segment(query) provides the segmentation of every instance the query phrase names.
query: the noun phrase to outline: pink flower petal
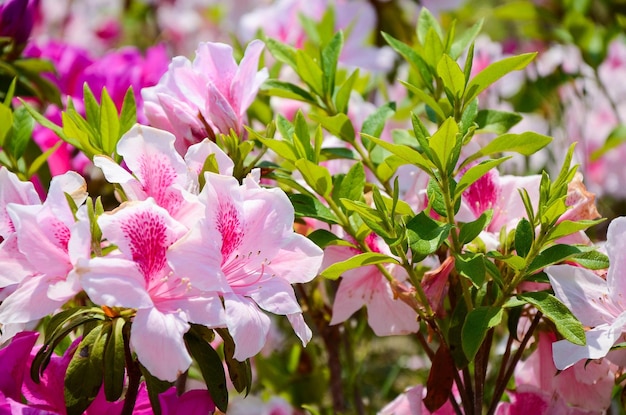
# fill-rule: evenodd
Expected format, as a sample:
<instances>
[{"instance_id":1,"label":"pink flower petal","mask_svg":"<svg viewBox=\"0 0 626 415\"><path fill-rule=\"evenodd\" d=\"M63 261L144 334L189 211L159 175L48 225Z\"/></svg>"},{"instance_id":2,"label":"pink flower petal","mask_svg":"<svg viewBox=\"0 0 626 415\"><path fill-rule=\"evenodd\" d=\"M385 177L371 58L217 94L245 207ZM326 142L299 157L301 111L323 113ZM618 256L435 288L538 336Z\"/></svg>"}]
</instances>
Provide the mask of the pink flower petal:
<instances>
[{"instance_id":1,"label":"pink flower petal","mask_svg":"<svg viewBox=\"0 0 626 415\"><path fill-rule=\"evenodd\" d=\"M235 349L234 358L240 361L242 361L257 354L262 348L266 340L270 325L270 320L268 316L261 312L254 302L244 297L231 294L225 294L224 299L226 314L226 319L229 331L235 343Z\"/></svg>"}]
</instances>

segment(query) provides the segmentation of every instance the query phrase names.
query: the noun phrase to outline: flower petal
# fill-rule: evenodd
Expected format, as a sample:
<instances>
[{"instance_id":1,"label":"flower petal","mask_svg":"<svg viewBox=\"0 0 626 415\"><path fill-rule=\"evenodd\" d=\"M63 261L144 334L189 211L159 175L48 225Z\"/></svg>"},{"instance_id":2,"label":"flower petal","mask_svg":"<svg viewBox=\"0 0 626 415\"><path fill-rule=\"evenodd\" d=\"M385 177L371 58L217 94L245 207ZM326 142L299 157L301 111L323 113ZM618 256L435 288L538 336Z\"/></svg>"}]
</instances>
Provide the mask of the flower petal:
<instances>
[{"instance_id":1,"label":"flower petal","mask_svg":"<svg viewBox=\"0 0 626 415\"><path fill-rule=\"evenodd\" d=\"M623 275L623 271L626 267L626 217L619 217L610 222L607 233L607 241L606 245L607 253L610 259L610 265L607 277L607 282L610 294L614 302L621 304L622 309L626 308L624 304L626 301L626 279Z\"/></svg>"},{"instance_id":2,"label":"flower petal","mask_svg":"<svg viewBox=\"0 0 626 415\"><path fill-rule=\"evenodd\" d=\"M583 325L593 327L612 322L622 311L617 309L608 296L607 282L603 279L587 269L566 265L558 265L545 268L557 298L567 306Z\"/></svg>"},{"instance_id":3,"label":"flower petal","mask_svg":"<svg viewBox=\"0 0 626 415\"><path fill-rule=\"evenodd\" d=\"M162 380L175 381L177 377L188 369L192 361L184 343L183 336L189 329L189 324L178 315L172 314L163 314L155 308L138 310L132 325L130 342L139 360L152 375Z\"/></svg>"},{"instance_id":4,"label":"flower petal","mask_svg":"<svg viewBox=\"0 0 626 415\"><path fill-rule=\"evenodd\" d=\"M225 294L224 299L228 329L235 343L234 359L242 361L257 354L265 344L270 325L270 320L268 316L261 312L254 302L244 297L231 294Z\"/></svg>"}]
</instances>

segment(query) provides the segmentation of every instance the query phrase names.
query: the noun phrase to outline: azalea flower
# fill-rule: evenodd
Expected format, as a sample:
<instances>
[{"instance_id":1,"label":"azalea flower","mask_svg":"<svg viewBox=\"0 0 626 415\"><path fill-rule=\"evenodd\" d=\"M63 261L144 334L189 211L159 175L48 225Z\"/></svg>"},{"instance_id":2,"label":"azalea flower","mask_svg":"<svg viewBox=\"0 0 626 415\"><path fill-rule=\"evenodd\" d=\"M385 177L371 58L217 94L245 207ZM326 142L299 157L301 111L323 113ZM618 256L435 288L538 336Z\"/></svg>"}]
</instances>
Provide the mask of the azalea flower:
<instances>
[{"instance_id":1,"label":"azalea flower","mask_svg":"<svg viewBox=\"0 0 626 415\"><path fill-rule=\"evenodd\" d=\"M311 333L302 316L302 311L294 294L291 284L308 282L315 277L322 261L322 251L309 240L293 231L294 211L290 201L280 188L266 189L259 186L258 179L248 175L241 186L235 178L206 172L206 183L199 197L206 210L203 218L178 242L169 250L168 257L175 274L189 278L196 288L210 292L215 292L223 299L226 325L236 344L234 357L241 361L258 353L265 343L271 320L261 309L274 313L287 316L296 333L305 345L311 339Z\"/></svg>"},{"instance_id":2,"label":"azalea flower","mask_svg":"<svg viewBox=\"0 0 626 415\"><path fill-rule=\"evenodd\" d=\"M36 321L52 312L80 291L74 272L74 266L79 258L90 257L91 238L89 224L83 208L76 213L80 220L76 220L67 202L66 193L71 195L75 203L80 206L86 199L86 184L81 176L73 172L69 172L63 175L53 178L47 200L42 204L25 205L14 203L7 204L6 209L15 230L0 247L0 255L3 265L0 269L0 279L5 287L15 285L13 292L6 297L0 306L0 322L3 326L2 340L10 338L16 332L6 326L16 328ZM16 265L14 269L9 265Z\"/></svg>"},{"instance_id":3,"label":"azalea flower","mask_svg":"<svg viewBox=\"0 0 626 415\"><path fill-rule=\"evenodd\" d=\"M606 279L584 268L567 265L557 265L545 268L557 298L566 305L584 326L591 327L586 333L586 346L580 346L563 339L553 344L555 366L562 371L583 359L597 359L604 358L626 329L626 309L624 302L626 287L622 274L626 259L626 217L620 217L612 221L608 228L606 248L610 261L610 265Z\"/></svg>"},{"instance_id":4,"label":"azalea flower","mask_svg":"<svg viewBox=\"0 0 626 415\"><path fill-rule=\"evenodd\" d=\"M191 358L185 347L183 336L189 329L189 322L214 327L225 326L220 300L213 296L200 293L190 282L188 278L180 277L178 273L173 273L167 262L166 253L169 247L187 232L187 228L172 218L166 210L156 205L153 198L138 202L126 202L112 213L100 216L97 221L107 242L116 245L119 250L104 257L99 257L79 262L77 271L81 277L83 288L94 303L111 307L123 307L137 309L131 329L130 343L140 362L155 376L164 380L173 381L191 365Z\"/></svg>"},{"instance_id":5,"label":"azalea flower","mask_svg":"<svg viewBox=\"0 0 626 415\"><path fill-rule=\"evenodd\" d=\"M332 314L331 325L342 323L365 305L368 310L368 323L376 335L380 336L404 334L417 332L419 328L416 312L394 294L390 284L376 266L371 265L354 269L344 272L334 300ZM361 252L354 248L343 246L330 246L325 249L323 269L335 263L346 260ZM381 252L389 254L389 250L378 236L371 234L365 241L373 252ZM394 264L385 265L390 273L397 279L400 285L404 287L404 282L408 277L403 268Z\"/></svg>"},{"instance_id":6,"label":"azalea flower","mask_svg":"<svg viewBox=\"0 0 626 415\"><path fill-rule=\"evenodd\" d=\"M228 45L220 43L200 43L193 62L182 56L174 57L167 71L156 86L142 89L146 117L153 126L167 130L175 134L177 138L176 148L182 155L189 146L202 140L207 137L213 137L218 133L228 134L232 128L241 137L247 109L255 98L260 86L268 77L267 68L258 70L258 64L264 45L260 40L254 40L249 44L239 65L234 60L232 48Z\"/></svg>"},{"instance_id":7,"label":"azalea flower","mask_svg":"<svg viewBox=\"0 0 626 415\"><path fill-rule=\"evenodd\" d=\"M108 182L120 184L128 200L139 201L152 197L158 205L166 209L175 218L190 227L197 220L202 210L202 206L197 200L198 182L197 178L209 154L214 154L222 172L232 172L233 163L219 147L207 140L190 147L184 160L174 149L175 137L169 132L146 126L136 124L118 141L117 152L122 156L129 172L107 156L94 156L94 164L101 168Z\"/></svg>"}]
</instances>

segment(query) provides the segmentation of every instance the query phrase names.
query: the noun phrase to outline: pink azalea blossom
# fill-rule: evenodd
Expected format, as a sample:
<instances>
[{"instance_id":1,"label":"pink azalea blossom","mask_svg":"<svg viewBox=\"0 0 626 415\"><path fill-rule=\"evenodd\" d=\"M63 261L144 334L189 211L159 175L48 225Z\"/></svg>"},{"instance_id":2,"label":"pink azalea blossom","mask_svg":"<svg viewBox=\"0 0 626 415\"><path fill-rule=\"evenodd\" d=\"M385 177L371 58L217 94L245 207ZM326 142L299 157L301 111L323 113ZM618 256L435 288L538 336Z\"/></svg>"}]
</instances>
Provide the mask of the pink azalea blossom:
<instances>
[{"instance_id":1,"label":"pink azalea blossom","mask_svg":"<svg viewBox=\"0 0 626 415\"><path fill-rule=\"evenodd\" d=\"M231 46L220 43L199 43L193 63L183 56L174 58L165 74L156 86L142 89L145 106L145 114L152 125L173 132L177 137L176 149L182 154L191 145L218 133L228 134L231 129L241 136L243 132L247 110L255 98L260 86L268 76L266 67L258 71L258 64L264 45L260 40L254 40L249 44L239 65L235 61Z\"/></svg>"},{"instance_id":2,"label":"pink azalea blossom","mask_svg":"<svg viewBox=\"0 0 626 415\"><path fill-rule=\"evenodd\" d=\"M434 412L430 412L426 407L422 400L426 397L426 388L420 385L418 385L406 389L404 392L391 402L384 407L377 415L453 415L455 412L450 402L446 402L443 406Z\"/></svg>"},{"instance_id":3,"label":"pink azalea blossom","mask_svg":"<svg viewBox=\"0 0 626 415\"><path fill-rule=\"evenodd\" d=\"M585 268L566 265L549 266L546 270L557 298L562 301L583 324L591 329L586 332L586 346L575 345L566 340L557 341L553 346L555 367L562 370L569 367L582 359L598 359L607 355L611 348L615 344L626 329L626 308L623 303L626 295L626 286L623 281L622 274L625 265L626 240L623 236L626 232L626 217L621 217L612 221L608 228L606 248L610 261L610 265L606 280Z\"/></svg>"},{"instance_id":4,"label":"pink azalea blossom","mask_svg":"<svg viewBox=\"0 0 626 415\"><path fill-rule=\"evenodd\" d=\"M206 183L198 199L206 206L205 215L184 238L174 245L168 253L168 257L176 274L188 277L197 288L216 292L223 298L226 324L236 344L234 357L241 361L258 353L264 345L270 326L270 319L261 309L277 314L286 315L300 339L305 343L311 338L311 332L304 321L291 284L308 282L316 275L322 260L322 251L309 240L293 231L294 210L284 192L278 188L270 189L261 188L252 176L246 177L241 186L234 177L205 173Z\"/></svg>"},{"instance_id":5,"label":"pink azalea blossom","mask_svg":"<svg viewBox=\"0 0 626 415\"><path fill-rule=\"evenodd\" d=\"M85 211L79 210L78 215L81 220L76 221L66 199L66 192L72 196L76 204L80 206L86 198L86 184L81 176L72 172L53 178L47 200L40 205L9 204L6 209L15 229L14 239L17 245L8 245L14 238L10 237L2 246L2 251L8 247L8 253L14 255L13 260L3 264L0 268L0 279L8 285L18 284L15 290L5 298L0 307L0 324L16 327L36 321L55 310L80 291L74 272L74 265L79 259L90 256L91 237L88 222L84 216ZM19 281L12 275L13 270L4 265L17 263ZM2 339L10 337L11 329L3 333ZM2 252L0 258L7 254Z\"/></svg>"},{"instance_id":6,"label":"pink azalea blossom","mask_svg":"<svg viewBox=\"0 0 626 415\"><path fill-rule=\"evenodd\" d=\"M190 227L202 212L202 206L197 200L198 183L197 178L208 155L213 153L223 172L232 172L233 162L214 144L207 140L190 147L185 160L174 149L175 137L169 132L137 124L120 139L117 148L130 172L106 156L94 156L94 164L102 169L108 182L121 184L127 199L133 201L145 200L149 197L154 198L157 204L167 210L176 219Z\"/></svg>"},{"instance_id":7,"label":"pink azalea blossom","mask_svg":"<svg viewBox=\"0 0 626 415\"><path fill-rule=\"evenodd\" d=\"M598 415L610 406L612 390L615 380L616 366L609 363L606 359L596 360L590 362L580 361L573 366L558 373L553 361L552 343L557 339L553 333L542 331L538 335L537 348L526 360L519 363L516 368L515 377L518 393L515 393L517 405L521 405L521 402L530 402L528 395L524 396L520 393L534 394L539 396L539 400L547 402L553 406L565 407L569 410L590 411L587 413Z\"/></svg>"},{"instance_id":8,"label":"pink azalea blossom","mask_svg":"<svg viewBox=\"0 0 626 415\"><path fill-rule=\"evenodd\" d=\"M368 323L376 335L380 336L404 334L417 332L419 328L416 311L395 296L390 284L376 266L371 265L347 271L343 274L333 305L332 318L330 324L338 324L344 322L353 314L364 306L368 308ZM330 246L325 249L324 263L322 267L326 268L334 263L346 260L361 252L353 248L342 246ZM389 254L389 250L378 236L371 234L366 241L372 251ZM394 264L386 265L389 271L399 282L403 287L407 277L403 268Z\"/></svg>"},{"instance_id":9,"label":"pink azalea blossom","mask_svg":"<svg viewBox=\"0 0 626 415\"><path fill-rule=\"evenodd\" d=\"M172 218L166 210L156 205L152 198L139 202L127 202L112 213L100 216L98 222L104 237L119 249L116 253L81 261L77 267L84 289L94 303L108 306L133 308L137 310L132 324L130 342L140 362L155 376L172 382L191 365L191 358L185 347L182 335L189 330L189 322L215 327L225 325L220 300L210 295L202 294L190 283L190 279L179 277L180 273L173 273L167 262L166 253L169 247L187 232L187 228Z\"/></svg>"}]
</instances>

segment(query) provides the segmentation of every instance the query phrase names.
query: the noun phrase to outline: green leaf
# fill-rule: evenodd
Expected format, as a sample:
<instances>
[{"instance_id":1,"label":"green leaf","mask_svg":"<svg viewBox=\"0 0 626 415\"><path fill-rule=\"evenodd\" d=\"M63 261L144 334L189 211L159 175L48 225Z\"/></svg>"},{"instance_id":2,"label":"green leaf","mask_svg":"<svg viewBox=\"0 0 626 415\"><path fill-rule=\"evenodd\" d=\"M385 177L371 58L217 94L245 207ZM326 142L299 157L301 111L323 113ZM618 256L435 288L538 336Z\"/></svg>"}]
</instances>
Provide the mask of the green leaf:
<instances>
[{"instance_id":1,"label":"green leaf","mask_svg":"<svg viewBox=\"0 0 626 415\"><path fill-rule=\"evenodd\" d=\"M310 137L309 127L300 109L298 110L294 119L294 137L293 144L297 154L298 158L305 158L311 161L315 161L315 156Z\"/></svg>"},{"instance_id":2,"label":"green leaf","mask_svg":"<svg viewBox=\"0 0 626 415\"><path fill-rule=\"evenodd\" d=\"M417 87L404 81L400 80L400 83L406 87L412 92L423 102L434 111L438 119L438 120L442 121L446 119L446 115L441 107L433 97L424 91Z\"/></svg>"},{"instance_id":3,"label":"green leaf","mask_svg":"<svg viewBox=\"0 0 626 415\"><path fill-rule=\"evenodd\" d=\"M323 74L323 91L327 97L332 97L334 92L336 71L339 58L343 44L343 33L340 31L334 35L330 41L321 51L321 67Z\"/></svg>"},{"instance_id":4,"label":"green leaf","mask_svg":"<svg viewBox=\"0 0 626 415\"><path fill-rule=\"evenodd\" d=\"M317 102L311 94L304 89L294 84L274 79L268 79L261 86L260 90L272 96L287 98L309 103L316 104Z\"/></svg>"},{"instance_id":5,"label":"green leaf","mask_svg":"<svg viewBox=\"0 0 626 415\"><path fill-rule=\"evenodd\" d=\"M120 137L120 124L117 109L114 103L107 92L106 88L103 88L101 97L100 120L101 146L105 154L110 156L114 154L116 150L117 143Z\"/></svg>"},{"instance_id":6,"label":"green leaf","mask_svg":"<svg viewBox=\"0 0 626 415\"><path fill-rule=\"evenodd\" d=\"M137 123L137 111L134 93L132 86L130 86L126 92L124 98L122 106L119 117L119 135L120 137L131 129L133 125Z\"/></svg>"},{"instance_id":7,"label":"green leaf","mask_svg":"<svg viewBox=\"0 0 626 415\"><path fill-rule=\"evenodd\" d=\"M122 318L113 318L111 325L111 330L104 349L103 358L104 387L105 397L109 402L113 402L119 399L122 394L124 386L125 368L125 354L124 347L123 328L126 321Z\"/></svg>"},{"instance_id":8,"label":"green leaf","mask_svg":"<svg viewBox=\"0 0 626 415\"><path fill-rule=\"evenodd\" d=\"M503 309L499 307L477 307L468 313L462 329L462 348L469 362L473 360L481 345L484 340L489 329L493 328L501 322L503 314Z\"/></svg>"},{"instance_id":9,"label":"green leaf","mask_svg":"<svg viewBox=\"0 0 626 415\"><path fill-rule=\"evenodd\" d=\"M309 116L314 121L318 122L328 131L332 134L349 143L354 143L355 137L355 131L351 121L346 114L340 113L333 116L324 116L311 113Z\"/></svg>"},{"instance_id":10,"label":"green leaf","mask_svg":"<svg viewBox=\"0 0 626 415\"><path fill-rule=\"evenodd\" d=\"M451 58L448 55L444 54L437 64L437 74L442 80L445 88L449 89L456 99L460 99L465 89L465 77L463 72L457 63Z\"/></svg>"},{"instance_id":11,"label":"green leaf","mask_svg":"<svg viewBox=\"0 0 626 415\"><path fill-rule=\"evenodd\" d=\"M86 118L90 125L94 127L96 131L100 131L100 121L101 117L100 112L100 107L96 99L87 82L84 82L83 87L83 93L85 110Z\"/></svg>"},{"instance_id":12,"label":"green leaf","mask_svg":"<svg viewBox=\"0 0 626 415\"><path fill-rule=\"evenodd\" d=\"M337 245L348 246L353 247L353 245L332 233L324 229L317 229L306 236L313 242L322 249L323 249L330 245Z\"/></svg>"},{"instance_id":13,"label":"green leaf","mask_svg":"<svg viewBox=\"0 0 626 415\"><path fill-rule=\"evenodd\" d=\"M109 331L104 329L105 325L98 325L85 336L79 344L67 368L64 383L64 389L65 401L68 415L79 415L83 413L95 398L99 391L103 381L103 368L102 363L103 353Z\"/></svg>"},{"instance_id":14,"label":"green leaf","mask_svg":"<svg viewBox=\"0 0 626 415\"><path fill-rule=\"evenodd\" d=\"M417 30L417 34L419 42L423 45L426 43L427 35L428 31L432 28L438 36L440 41L444 40L443 39L443 33L441 27L438 22L436 18L423 6L418 17Z\"/></svg>"},{"instance_id":15,"label":"green leaf","mask_svg":"<svg viewBox=\"0 0 626 415\"><path fill-rule=\"evenodd\" d=\"M295 162L296 166L301 173L306 182L315 192L324 197L328 196L332 189L332 180L329 171L325 168L305 159L300 159Z\"/></svg>"},{"instance_id":16,"label":"green leaf","mask_svg":"<svg viewBox=\"0 0 626 415\"><path fill-rule=\"evenodd\" d=\"M528 271L530 273L537 271L549 265L561 262L574 255L584 252L579 248L575 246L563 244L557 244L546 249L541 252L530 265Z\"/></svg>"},{"instance_id":17,"label":"green leaf","mask_svg":"<svg viewBox=\"0 0 626 415\"><path fill-rule=\"evenodd\" d=\"M457 59L469 45L473 43L473 42L481 31L484 20L481 18L478 22L474 24L471 28L467 30L453 42L450 51L450 55L452 59Z\"/></svg>"},{"instance_id":18,"label":"green leaf","mask_svg":"<svg viewBox=\"0 0 626 415\"><path fill-rule=\"evenodd\" d=\"M604 221L604 219L597 220L586 220L574 221L564 220L560 222L554 227L551 230L549 234L549 239L554 240L584 230L588 228Z\"/></svg>"},{"instance_id":19,"label":"green leaf","mask_svg":"<svg viewBox=\"0 0 626 415\"><path fill-rule=\"evenodd\" d=\"M333 196L337 196L339 199L344 198L349 200L360 201L363 197L366 178L364 168L361 162L359 162L354 164L348 172L343 178L338 189L336 184L333 192Z\"/></svg>"},{"instance_id":20,"label":"green leaf","mask_svg":"<svg viewBox=\"0 0 626 415\"><path fill-rule=\"evenodd\" d=\"M201 373L211 397L217 408L226 413L228 405L228 394L224 366L218 354L208 342L194 334L193 328L183 335L185 343L190 354L197 363L200 369Z\"/></svg>"},{"instance_id":21,"label":"green leaf","mask_svg":"<svg viewBox=\"0 0 626 415\"><path fill-rule=\"evenodd\" d=\"M264 145L273 151L279 156L287 160L294 162L299 159L297 158L293 145L289 142L283 140L279 140L271 138L266 138L258 136L255 136L255 139L259 141Z\"/></svg>"},{"instance_id":22,"label":"green leaf","mask_svg":"<svg viewBox=\"0 0 626 415\"><path fill-rule=\"evenodd\" d=\"M265 41L266 46L274 58L275 58L280 62L287 64L295 70L297 70L296 57L297 49L289 45L280 42L276 40L268 37Z\"/></svg>"},{"instance_id":23,"label":"green leaf","mask_svg":"<svg viewBox=\"0 0 626 415\"><path fill-rule=\"evenodd\" d=\"M550 137L529 131L519 134L508 133L497 137L484 146L481 150L466 159L463 164L465 165L470 162L482 157L504 152L516 152L523 155L528 156L533 154L547 145L553 140Z\"/></svg>"},{"instance_id":24,"label":"green leaf","mask_svg":"<svg viewBox=\"0 0 626 415\"><path fill-rule=\"evenodd\" d=\"M18 107L13 113L13 121L11 133L7 138L5 145L5 149L16 159L19 159L23 156L28 144L31 139L34 126L34 121L28 111L23 107Z\"/></svg>"},{"instance_id":25,"label":"green leaf","mask_svg":"<svg viewBox=\"0 0 626 415\"><path fill-rule=\"evenodd\" d=\"M366 225L377 234L383 237L391 237L388 232L387 225L389 220L384 216L388 213L370 207L370 206L362 202L345 199L340 199L341 204L350 212L356 212Z\"/></svg>"},{"instance_id":26,"label":"green leaf","mask_svg":"<svg viewBox=\"0 0 626 415\"><path fill-rule=\"evenodd\" d=\"M338 113L343 113L347 114L348 110L349 99L355 83L359 76L359 70L357 67L351 74L341 85L335 95L334 99L335 107Z\"/></svg>"},{"instance_id":27,"label":"green leaf","mask_svg":"<svg viewBox=\"0 0 626 415\"><path fill-rule=\"evenodd\" d=\"M249 393L251 386L252 375L251 371L250 360L246 359L243 363L235 359L234 360L235 344L227 329L219 328L216 330L224 342L224 358L228 368L230 378L236 390L240 393L245 390L245 396Z\"/></svg>"},{"instance_id":28,"label":"green leaf","mask_svg":"<svg viewBox=\"0 0 626 415\"><path fill-rule=\"evenodd\" d=\"M466 244L474 240L485 228L491 220L493 214L493 210L487 210L480 215L475 221L460 224L459 241L462 245Z\"/></svg>"},{"instance_id":29,"label":"green leaf","mask_svg":"<svg viewBox=\"0 0 626 415\"><path fill-rule=\"evenodd\" d=\"M26 174L28 178L29 178L36 174L39 170L46 162L52 153L53 154L63 143L63 141L59 140L50 148L43 153L38 156L32 161L28 167L28 170Z\"/></svg>"},{"instance_id":30,"label":"green leaf","mask_svg":"<svg viewBox=\"0 0 626 415\"><path fill-rule=\"evenodd\" d=\"M523 117L516 113L487 109L479 111L475 120L478 125L478 132L489 132L499 134L503 134L509 131L512 127L520 122Z\"/></svg>"},{"instance_id":31,"label":"green leaf","mask_svg":"<svg viewBox=\"0 0 626 415\"><path fill-rule=\"evenodd\" d=\"M533 305L544 314L544 316L554 323L558 332L567 340L577 345L584 346L586 343L585 331L582 325L567 307L554 296L544 291L540 292L530 292L518 294L517 297Z\"/></svg>"},{"instance_id":32,"label":"green leaf","mask_svg":"<svg viewBox=\"0 0 626 415\"><path fill-rule=\"evenodd\" d=\"M405 145L401 145L393 144L369 135L363 135L368 139L375 142L378 145L389 151L400 158L410 164L416 165L426 172L427 174L432 175L432 169L434 166L430 160L428 160L421 154L410 147Z\"/></svg>"},{"instance_id":33,"label":"green leaf","mask_svg":"<svg viewBox=\"0 0 626 415\"><path fill-rule=\"evenodd\" d=\"M483 284L485 280L486 272L484 261L484 254L469 253L465 253L455 256L455 268L458 270L459 274L469 279L476 288L480 288Z\"/></svg>"},{"instance_id":34,"label":"green leaf","mask_svg":"<svg viewBox=\"0 0 626 415\"><path fill-rule=\"evenodd\" d=\"M590 270L601 270L609 268L609 258L604 254L598 251L594 250L592 251L584 252L570 257L569 261L575 262Z\"/></svg>"},{"instance_id":35,"label":"green leaf","mask_svg":"<svg viewBox=\"0 0 626 415\"><path fill-rule=\"evenodd\" d=\"M440 163L441 170L446 172L447 166L451 163L450 157L456 144L457 144L458 126L453 117L451 117L446 119L439 129L432 136L429 141L430 148L431 148L437 157L437 159ZM436 159L432 161L437 165Z\"/></svg>"},{"instance_id":36,"label":"green leaf","mask_svg":"<svg viewBox=\"0 0 626 415\"><path fill-rule=\"evenodd\" d=\"M0 105L0 147L5 147L5 139L10 131L12 127L13 123L13 113L9 107L5 105Z\"/></svg>"},{"instance_id":37,"label":"green leaf","mask_svg":"<svg viewBox=\"0 0 626 415\"><path fill-rule=\"evenodd\" d=\"M525 258L528 254L534 240L534 230L532 226L528 220L523 217L519 222L516 228L515 233L515 249L518 256Z\"/></svg>"},{"instance_id":38,"label":"green leaf","mask_svg":"<svg viewBox=\"0 0 626 415\"><path fill-rule=\"evenodd\" d=\"M418 261L435 252L445 241L449 235L451 228L451 224L443 224L436 221L431 218L422 211L410 220L406 225L408 241L413 254L413 260Z\"/></svg>"},{"instance_id":39,"label":"green leaf","mask_svg":"<svg viewBox=\"0 0 626 415\"><path fill-rule=\"evenodd\" d=\"M537 53L528 53L503 59L489 65L475 76L467 85L464 99L467 104L475 98L483 91L505 75L515 70L520 70L526 67L535 57Z\"/></svg>"},{"instance_id":40,"label":"green leaf","mask_svg":"<svg viewBox=\"0 0 626 415\"><path fill-rule=\"evenodd\" d=\"M399 264L397 260L384 254L371 252L358 254L344 261L338 262L333 264L320 273L321 276L328 279L335 280L339 278L344 272L360 267L385 263Z\"/></svg>"},{"instance_id":41,"label":"green leaf","mask_svg":"<svg viewBox=\"0 0 626 415\"><path fill-rule=\"evenodd\" d=\"M313 92L324 98L323 79L324 75L319 65L305 52L301 50L297 50L296 55L296 72L306 84L310 87Z\"/></svg>"},{"instance_id":42,"label":"green leaf","mask_svg":"<svg viewBox=\"0 0 626 415\"><path fill-rule=\"evenodd\" d=\"M423 57L422 57L409 45L396 39L392 36L384 32L380 32L382 36L389 45L397 52L411 65L416 69L429 89L433 90L433 77L429 70L428 66Z\"/></svg>"},{"instance_id":43,"label":"green leaf","mask_svg":"<svg viewBox=\"0 0 626 415\"><path fill-rule=\"evenodd\" d=\"M458 181L455 193L455 198L461 197L462 193L470 186L490 171L505 161L511 158L510 156L496 159L491 159L483 161L473 166L464 173Z\"/></svg>"},{"instance_id":44,"label":"green leaf","mask_svg":"<svg viewBox=\"0 0 626 415\"><path fill-rule=\"evenodd\" d=\"M316 198L302 194L290 194L289 198L294 208L296 218L307 217L317 219L327 223L333 224L337 223L337 219L330 209L325 206Z\"/></svg>"},{"instance_id":45,"label":"green leaf","mask_svg":"<svg viewBox=\"0 0 626 415\"><path fill-rule=\"evenodd\" d=\"M395 102L389 102L379 107L379 108L373 113L368 116L363 123L361 130L361 133L369 135L376 137L379 137L383 130L387 119L391 117L396 111L396 106Z\"/></svg>"}]
</instances>

